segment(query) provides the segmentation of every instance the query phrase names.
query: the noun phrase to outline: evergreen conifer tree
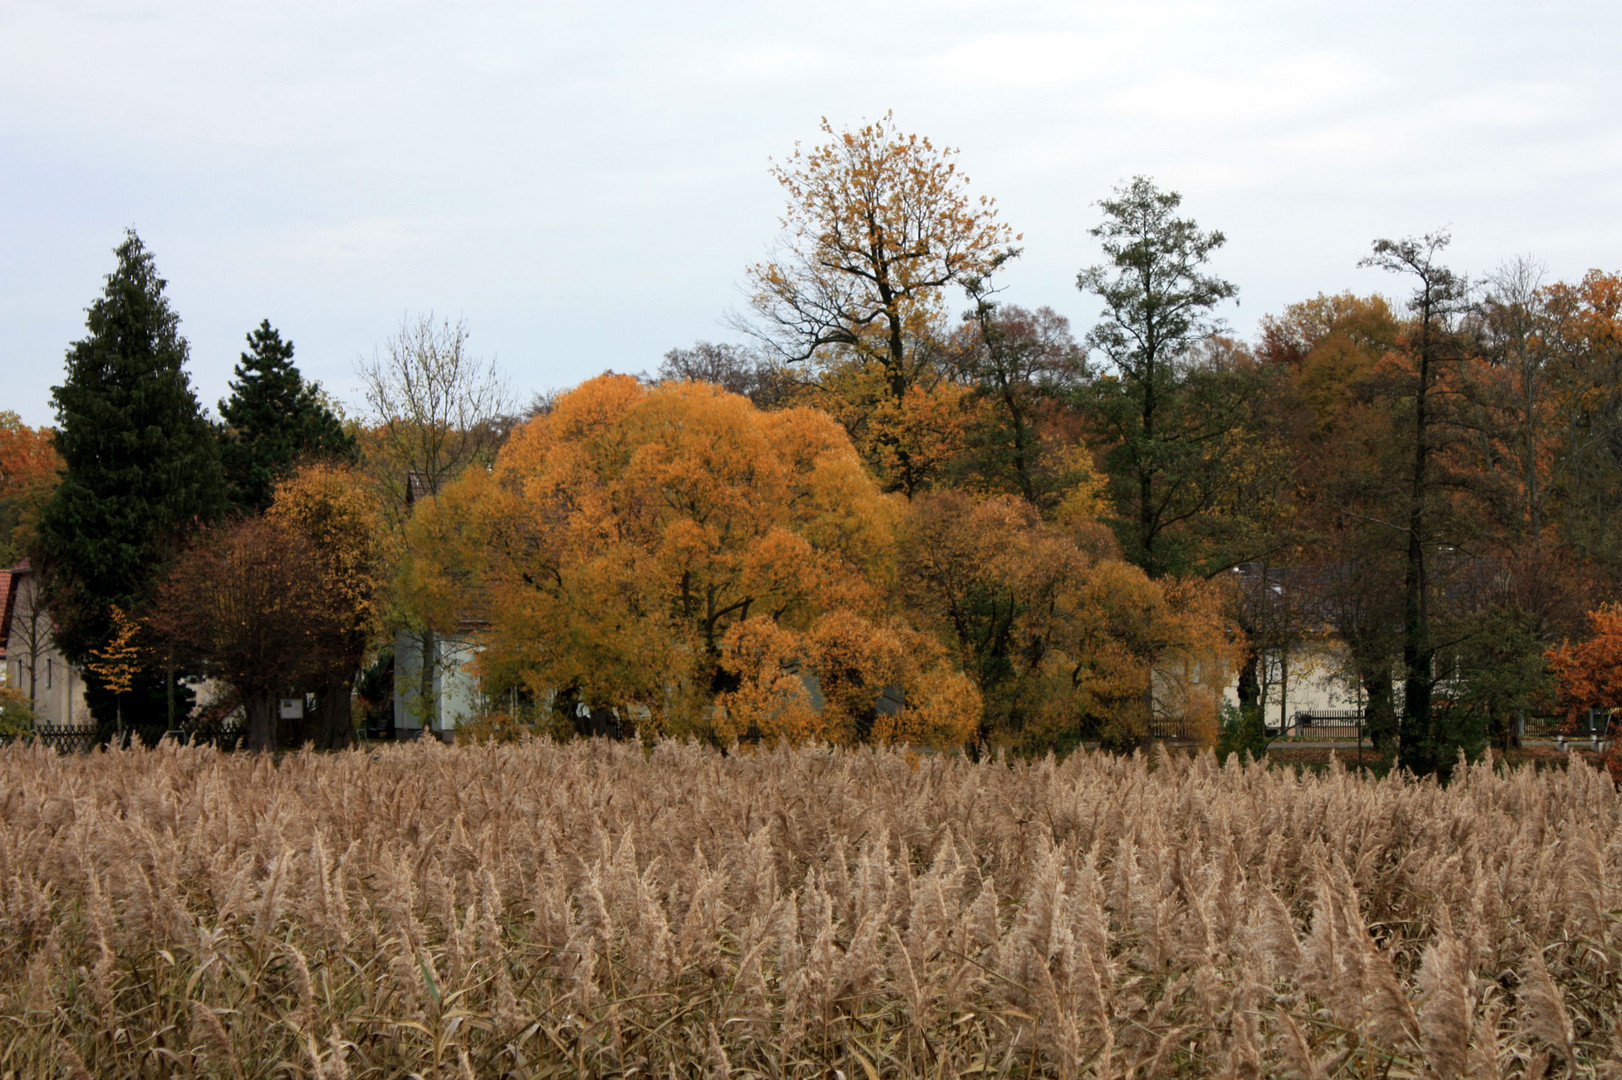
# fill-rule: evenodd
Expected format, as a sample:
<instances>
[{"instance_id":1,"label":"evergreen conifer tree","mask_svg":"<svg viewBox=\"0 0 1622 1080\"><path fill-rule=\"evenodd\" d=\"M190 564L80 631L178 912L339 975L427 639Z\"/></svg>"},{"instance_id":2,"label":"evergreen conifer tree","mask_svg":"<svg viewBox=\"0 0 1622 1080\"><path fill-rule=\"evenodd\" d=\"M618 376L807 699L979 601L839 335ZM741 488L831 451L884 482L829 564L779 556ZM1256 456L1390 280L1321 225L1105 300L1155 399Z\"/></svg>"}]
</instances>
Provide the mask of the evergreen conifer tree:
<instances>
[{"instance_id":1,"label":"evergreen conifer tree","mask_svg":"<svg viewBox=\"0 0 1622 1080\"><path fill-rule=\"evenodd\" d=\"M337 416L323 402L315 385L305 382L293 361L293 342L284 340L266 319L247 338L248 346L235 369L231 397L219 403L223 424L221 454L229 501L238 509L259 513L271 504L275 483L292 471L301 459L312 457L351 459L356 455L355 439L345 432Z\"/></svg>"},{"instance_id":2,"label":"evergreen conifer tree","mask_svg":"<svg viewBox=\"0 0 1622 1080\"><path fill-rule=\"evenodd\" d=\"M87 314L88 336L69 347L65 381L52 391L57 420L56 447L65 463L61 482L41 517L39 543L58 643L70 660L82 667L113 635L113 608L139 613L146 607L175 550L197 523L217 517L224 505L220 463L212 427L201 413L184 367L189 353L151 255L132 229L116 250L118 265ZM160 657L148 656L146 667L122 696L124 724L148 738L176 722L182 702L177 702L175 674ZM104 729L113 726L116 704L104 681L91 670L85 677L90 710Z\"/></svg>"}]
</instances>

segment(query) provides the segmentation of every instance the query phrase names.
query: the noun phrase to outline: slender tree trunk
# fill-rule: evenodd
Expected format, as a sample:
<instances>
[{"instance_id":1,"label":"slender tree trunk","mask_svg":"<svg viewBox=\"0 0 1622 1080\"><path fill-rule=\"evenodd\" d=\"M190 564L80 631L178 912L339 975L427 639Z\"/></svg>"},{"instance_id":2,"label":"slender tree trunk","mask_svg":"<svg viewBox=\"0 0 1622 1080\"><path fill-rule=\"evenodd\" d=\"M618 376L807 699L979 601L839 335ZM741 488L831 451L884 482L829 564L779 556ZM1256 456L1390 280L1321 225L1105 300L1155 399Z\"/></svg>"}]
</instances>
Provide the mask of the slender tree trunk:
<instances>
[{"instance_id":1,"label":"slender tree trunk","mask_svg":"<svg viewBox=\"0 0 1622 1080\"><path fill-rule=\"evenodd\" d=\"M1364 668L1360 677L1365 691L1364 725L1374 749L1383 754L1389 754L1393 746L1398 728L1395 710L1394 695L1390 669L1384 665L1374 664Z\"/></svg>"},{"instance_id":2,"label":"slender tree trunk","mask_svg":"<svg viewBox=\"0 0 1622 1080\"><path fill-rule=\"evenodd\" d=\"M1428 493L1428 397L1430 370L1428 330L1422 330L1419 363L1419 384L1416 396L1415 441L1405 574L1404 631L1403 649L1404 671L1404 692L1399 759L1401 766L1421 776L1433 772L1436 766L1431 711L1433 650L1428 619L1428 584L1425 554L1426 504Z\"/></svg>"},{"instance_id":3,"label":"slender tree trunk","mask_svg":"<svg viewBox=\"0 0 1622 1080\"><path fill-rule=\"evenodd\" d=\"M1153 508L1154 482L1154 441L1156 397L1152 381L1153 373L1151 368L1149 381L1145 383L1142 417L1142 450L1138 460L1139 478L1139 505L1138 509L1139 541L1143 568L1150 577L1159 577L1161 571L1155 552L1156 535Z\"/></svg>"},{"instance_id":4,"label":"slender tree trunk","mask_svg":"<svg viewBox=\"0 0 1622 1080\"><path fill-rule=\"evenodd\" d=\"M1261 703L1260 668L1260 653L1255 643L1255 628L1246 624L1246 620L1239 619L1240 629L1246 636L1246 647L1244 659L1238 673L1236 691L1239 706L1242 711L1258 711Z\"/></svg>"},{"instance_id":5,"label":"slender tree trunk","mask_svg":"<svg viewBox=\"0 0 1622 1080\"><path fill-rule=\"evenodd\" d=\"M1282 731L1288 723L1288 651L1281 642L1279 652L1280 686L1280 727Z\"/></svg>"},{"instance_id":6,"label":"slender tree trunk","mask_svg":"<svg viewBox=\"0 0 1622 1080\"><path fill-rule=\"evenodd\" d=\"M425 731L430 731L436 727L439 711L438 695L436 691L437 657L437 637L433 629L424 627L419 634L421 665L419 675L419 706L422 717L422 726Z\"/></svg>"}]
</instances>

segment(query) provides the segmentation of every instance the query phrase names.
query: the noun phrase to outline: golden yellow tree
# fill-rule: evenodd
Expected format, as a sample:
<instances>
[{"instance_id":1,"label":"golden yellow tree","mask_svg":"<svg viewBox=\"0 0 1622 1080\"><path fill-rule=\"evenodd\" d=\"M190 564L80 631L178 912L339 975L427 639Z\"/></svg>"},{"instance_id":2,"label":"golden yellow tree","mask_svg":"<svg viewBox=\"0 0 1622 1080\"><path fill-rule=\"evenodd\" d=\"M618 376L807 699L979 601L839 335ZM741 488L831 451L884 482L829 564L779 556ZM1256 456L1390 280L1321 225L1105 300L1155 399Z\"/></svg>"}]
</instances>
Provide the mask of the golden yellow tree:
<instances>
[{"instance_id":1,"label":"golden yellow tree","mask_svg":"<svg viewBox=\"0 0 1622 1080\"><path fill-rule=\"evenodd\" d=\"M753 304L768 338L788 362L811 361L840 376L820 388L845 401L845 409L835 409L871 461L883 454L886 485L910 494L926 480L929 463L907 439L908 393L918 385L930 392L939 381L938 345L942 341L948 288L979 282L1015 253L1016 235L999 220L992 200L971 195L951 149L936 149L927 138L898 132L889 114L856 130L837 133L824 118L821 128L831 141L810 149L799 148L772 172L788 196L779 256L749 269Z\"/></svg>"},{"instance_id":2,"label":"golden yellow tree","mask_svg":"<svg viewBox=\"0 0 1622 1080\"><path fill-rule=\"evenodd\" d=\"M111 605L110 612L113 634L111 638L92 652L87 667L115 697L117 737L121 740L123 736L122 705L124 696L133 688L135 680L143 668L143 652L138 642L141 628L140 622L117 605Z\"/></svg>"},{"instance_id":3,"label":"golden yellow tree","mask_svg":"<svg viewBox=\"0 0 1622 1080\"><path fill-rule=\"evenodd\" d=\"M469 610L489 622L480 666L488 682L604 703L645 706L663 730L704 730L714 694L736 687L722 664L723 641L731 627L758 616L801 631L829 610L878 608L883 601L898 509L864 472L848 438L828 416L805 408L763 413L744 399L698 382L648 387L629 377L608 375L590 381L559 399L554 409L515 431L490 472L473 469L416 512L403 581L406 601L419 619L442 628Z\"/></svg>"},{"instance_id":4,"label":"golden yellow tree","mask_svg":"<svg viewBox=\"0 0 1622 1080\"><path fill-rule=\"evenodd\" d=\"M956 668L939 642L890 618L872 619L844 608L823 613L804 633L757 616L733 627L723 641L722 669L737 679L737 689L718 695L714 727L717 737L795 742L814 739L839 745L860 742L901 743L951 751L973 742L980 720L980 693L973 683Z\"/></svg>"},{"instance_id":5,"label":"golden yellow tree","mask_svg":"<svg viewBox=\"0 0 1622 1080\"><path fill-rule=\"evenodd\" d=\"M1097 520L1097 482L1089 480L1071 493L1055 521L1044 521L1030 504L1010 495L977 500L960 491L935 491L912 501L903 531L899 584L908 614L950 648L984 698L983 738L1024 750L1065 749L1086 738L1124 746L1147 734L1152 709L1207 722L1216 712L1208 690L1221 687L1233 664L1219 607L1196 585L1154 580L1122 558L1109 529Z\"/></svg>"},{"instance_id":6,"label":"golden yellow tree","mask_svg":"<svg viewBox=\"0 0 1622 1080\"><path fill-rule=\"evenodd\" d=\"M316 689L317 707L294 743L311 742L323 749L341 748L355 741L351 702L353 683L372 638L381 623L382 585L389 561L389 542L393 537L374 489L355 468L319 463L306 466L277 485L267 517L303 537L317 560L307 571L315 576L329 616L321 622L326 631L315 647L320 650Z\"/></svg>"}]
</instances>

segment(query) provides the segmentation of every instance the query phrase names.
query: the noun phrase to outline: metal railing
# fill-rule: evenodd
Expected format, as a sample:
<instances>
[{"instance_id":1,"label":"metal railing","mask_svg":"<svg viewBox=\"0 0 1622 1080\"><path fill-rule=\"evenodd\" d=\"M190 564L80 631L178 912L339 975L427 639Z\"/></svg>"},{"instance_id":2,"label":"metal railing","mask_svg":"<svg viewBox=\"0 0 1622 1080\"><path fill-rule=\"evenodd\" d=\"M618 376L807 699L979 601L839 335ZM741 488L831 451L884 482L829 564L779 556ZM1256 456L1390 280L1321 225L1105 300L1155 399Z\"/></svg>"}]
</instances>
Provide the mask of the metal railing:
<instances>
[{"instance_id":1,"label":"metal railing","mask_svg":"<svg viewBox=\"0 0 1622 1080\"><path fill-rule=\"evenodd\" d=\"M1283 732L1285 736L1363 739L1364 716L1360 709L1341 710L1304 710L1296 712Z\"/></svg>"},{"instance_id":2,"label":"metal railing","mask_svg":"<svg viewBox=\"0 0 1622 1080\"><path fill-rule=\"evenodd\" d=\"M1147 737L1152 740L1187 740L1195 738L1197 734L1192 723L1186 716L1152 716L1147 725Z\"/></svg>"},{"instance_id":3,"label":"metal railing","mask_svg":"<svg viewBox=\"0 0 1622 1080\"><path fill-rule=\"evenodd\" d=\"M36 724L32 732L20 737L34 739L62 753L78 752L83 754L93 748L97 741L95 728L73 725Z\"/></svg>"},{"instance_id":4,"label":"metal railing","mask_svg":"<svg viewBox=\"0 0 1622 1080\"><path fill-rule=\"evenodd\" d=\"M176 738L180 741L196 745L210 744L222 749L236 749L244 732L244 725L240 717L233 716L223 719L210 721L189 726L179 732L171 732L165 734Z\"/></svg>"}]
</instances>

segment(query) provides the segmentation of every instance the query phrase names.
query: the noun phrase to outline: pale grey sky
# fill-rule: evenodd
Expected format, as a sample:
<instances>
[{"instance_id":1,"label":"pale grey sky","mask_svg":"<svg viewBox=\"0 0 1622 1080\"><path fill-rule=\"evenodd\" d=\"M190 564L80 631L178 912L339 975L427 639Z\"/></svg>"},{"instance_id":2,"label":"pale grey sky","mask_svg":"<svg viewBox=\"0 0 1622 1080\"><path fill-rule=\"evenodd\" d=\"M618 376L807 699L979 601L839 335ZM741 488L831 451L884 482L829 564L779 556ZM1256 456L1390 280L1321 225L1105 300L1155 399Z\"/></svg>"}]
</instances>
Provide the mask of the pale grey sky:
<instances>
[{"instance_id":1,"label":"pale grey sky","mask_svg":"<svg viewBox=\"0 0 1622 1080\"><path fill-rule=\"evenodd\" d=\"M1322 291L1392 289L1395 284L1355 265L1373 238L1450 228L1454 267L1479 274L1518 254L1542 258L1555 279L1622 267L1621 6L1613 2L1418 0L1361 2L736 3L3 0L0 10L0 403L36 425L53 419L48 395L127 224L152 248L192 347L192 382L213 409L249 329L265 317L295 341L300 368L354 404L353 364L420 309L468 318L475 352L498 357L519 393L571 385L604 369L651 370L671 346L737 338L724 317L744 305L742 271L772 244L781 202L768 162L817 137L819 116L848 127L893 108L897 126L961 149L960 164L1024 239L1025 255L1004 277L1009 301L1054 306L1085 331L1094 309L1073 287L1076 270L1099 257L1088 231L1109 188L1139 171L1183 192L1188 213L1230 237L1215 266L1241 287L1232 325L1248 335L1259 316Z\"/></svg>"}]
</instances>

